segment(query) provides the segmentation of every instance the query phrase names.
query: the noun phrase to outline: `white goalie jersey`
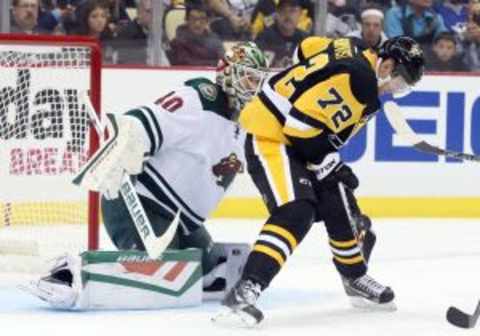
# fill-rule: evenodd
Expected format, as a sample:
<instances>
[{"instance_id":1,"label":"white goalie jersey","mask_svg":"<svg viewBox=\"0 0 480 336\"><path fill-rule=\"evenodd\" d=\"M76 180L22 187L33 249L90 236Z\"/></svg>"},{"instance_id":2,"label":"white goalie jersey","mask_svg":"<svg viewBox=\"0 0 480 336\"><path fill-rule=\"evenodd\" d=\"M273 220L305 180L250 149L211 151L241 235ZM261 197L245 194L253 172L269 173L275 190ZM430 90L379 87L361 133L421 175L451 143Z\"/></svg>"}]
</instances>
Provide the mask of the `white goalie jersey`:
<instances>
[{"instance_id":1,"label":"white goalie jersey","mask_svg":"<svg viewBox=\"0 0 480 336\"><path fill-rule=\"evenodd\" d=\"M182 228L188 232L196 229L217 206L237 173L243 171L245 164L243 147L246 135L240 128L238 124L227 119L229 113L226 95L208 79L198 78L186 82L183 87L178 88L157 100L154 104L143 106L127 112L126 116L137 118L142 124L145 130L144 135L150 148L142 173L137 176L135 186L139 195L149 198L174 215L180 209Z\"/></svg>"}]
</instances>

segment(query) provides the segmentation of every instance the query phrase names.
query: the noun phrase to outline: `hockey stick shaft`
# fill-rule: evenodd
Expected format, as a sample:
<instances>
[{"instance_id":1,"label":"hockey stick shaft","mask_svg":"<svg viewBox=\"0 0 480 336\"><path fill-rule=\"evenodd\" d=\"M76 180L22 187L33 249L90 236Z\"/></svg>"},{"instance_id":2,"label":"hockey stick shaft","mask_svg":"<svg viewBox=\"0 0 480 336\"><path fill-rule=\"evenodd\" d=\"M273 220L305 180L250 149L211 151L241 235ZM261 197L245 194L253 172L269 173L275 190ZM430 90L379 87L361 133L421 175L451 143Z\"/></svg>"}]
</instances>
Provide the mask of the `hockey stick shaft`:
<instances>
[{"instance_id":1,"label":"hockey stick shaft","mask_svg":"<svg viewBox=\"0 0 480 336\"><path fill-rule=\"evenodd\" d=\"M123 177L120 190L130 215L141 238L149 257L155 259L161 256L172 240L177 230L180 217L180 210L175 216L173 220L169 225L166 231L159 237L155 236L152 226L131 181L129 176L126 173Z\"/></svg>"},{"instance_id":2,"label":"hockey stick shaft","mask_svg":"<svg viewBox=\"0 0 480 336\"><path fill-rule=\"evenodd\" d=\"M82 96L81 98L84 103L89 117L100 139L101 144L105 139L105 131L107 128L106 124L102 122L102 121L97 114L92 104L89 96L87 91L83 91Z\"/></svg>"},{"instance_id":3,"label":"hockey stick shaft","mask_svg":"<svg viewBox=\"0 0 480 336\"><path fill-rule=\"evenodd\" d=\"M408 142L417 150L427 153L449 157L461 160L474 161L480 161L480 155L475 155L447 150L430 144L419 137L411 128L401 113L399 106L394 101L389 101L384 104L384 108L385 114L390 124L397 134Z\"/></svg>"},{"instance_id":4,"label":"hockey stick shaft","mask_svg":"<svg viewBox=\"0 0 480 336\"><path fill-rule=\"evenodd\" d=\"M162 235L157 237L154 232L152 225L145 211L133 184L130 179L129 175L125 173L122 178L120 190L132 220L133 221L141 239L150 258L155 259L161 256L172 240L177 230L180 219L180 211L178 211L166 230ZM81 184L82 179L89 170L94 170L97 162L102 161L102 155L108 155L109 149L117 137L118 133L114 132L119 129L115 125L115 120L110 118L113 126L112 129L114 134L111 134L111 138L102 146L86 164L84 168L80 172L72 181L76 184ZM100 138L103 140L105 134L106 126L97 116L87 94L85 93L83 99L88 114Z\"/></svg>"}]
</instances>

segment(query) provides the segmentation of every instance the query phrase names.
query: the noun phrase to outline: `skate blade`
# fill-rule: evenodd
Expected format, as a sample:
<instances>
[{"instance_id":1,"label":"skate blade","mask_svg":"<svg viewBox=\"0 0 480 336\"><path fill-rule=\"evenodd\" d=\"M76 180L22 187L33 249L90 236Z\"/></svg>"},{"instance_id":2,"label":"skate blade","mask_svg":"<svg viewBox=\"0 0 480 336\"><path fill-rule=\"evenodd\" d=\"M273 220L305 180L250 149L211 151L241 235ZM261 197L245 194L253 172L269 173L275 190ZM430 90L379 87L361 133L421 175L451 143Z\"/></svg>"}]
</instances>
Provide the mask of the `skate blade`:
<instances>
[{"instance_id":1,"label":"skate blade","mask_svg":"<svg viewBox=\"0 0 480 336\"><path fill-rule=\"evenodd\" d=\"M351 304L354 308L367 310L378 311L383 311L392 312L397 310L397 307L393 301L386 303L379 303L373 302L362 297L350 297L350 300Z\"/></svg>"},{"instance_id":2,"label":"skate blade","mask_svg":"<svg viewBox=\"0 0 480 336\"><path fill-rule=\"evenodd\" d=\"M212 322L218 325L226 327L249 328L249 329L258 327L259 321L249 314L248 314L241 310L235 310L235 311L231 309L223 306L219 313L211 319Z\"/></svg>"}]
</instances>

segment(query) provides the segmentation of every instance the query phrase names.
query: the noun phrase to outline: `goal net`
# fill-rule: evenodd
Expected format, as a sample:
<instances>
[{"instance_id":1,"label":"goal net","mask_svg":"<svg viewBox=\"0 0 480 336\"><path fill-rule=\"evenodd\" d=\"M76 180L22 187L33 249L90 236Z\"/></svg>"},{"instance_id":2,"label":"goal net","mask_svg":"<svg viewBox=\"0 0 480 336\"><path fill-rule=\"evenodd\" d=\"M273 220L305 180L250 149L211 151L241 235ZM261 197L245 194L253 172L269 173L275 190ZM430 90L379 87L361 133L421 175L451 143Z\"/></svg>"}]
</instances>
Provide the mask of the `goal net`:
<instances>
[{"instance_id":1,"label":"goal net","mask_svg":"<svg viewBox=\"0 0 480 336\"><path fill-rule=\"evenodd\" d=\"M90 98L97 111L99 106L101 55L97 44L89 39L66 37L31 37L0 34L0 271L25 271L34 272L40 270L44 261L66 252L74 253L98 247L98 195L81 190L71 183L72 178L98 145L97 137L90 124L84 100Z\"/></svg>"}]
</instances>

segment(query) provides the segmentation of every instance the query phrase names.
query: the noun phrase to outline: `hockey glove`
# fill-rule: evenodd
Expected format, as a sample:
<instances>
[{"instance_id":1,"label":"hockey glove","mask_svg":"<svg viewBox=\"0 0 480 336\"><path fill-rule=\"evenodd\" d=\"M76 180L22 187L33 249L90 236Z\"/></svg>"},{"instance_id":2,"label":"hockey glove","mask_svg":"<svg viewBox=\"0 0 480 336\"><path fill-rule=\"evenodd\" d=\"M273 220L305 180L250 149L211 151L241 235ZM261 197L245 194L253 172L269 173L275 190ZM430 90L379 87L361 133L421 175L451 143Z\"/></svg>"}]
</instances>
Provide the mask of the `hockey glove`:
<instances>
[{"instance_id":1,"label":"hockey glove","mask_svg":"<svg viewBox=\"0 0 480 336\"><path fill-rule=\"evenodd\" d=\"M118 197L122 178L125 174L132 175L136 175L142 172L146 152L148 152L149 145L145 136L145 131L139 121L134 118L127 116L120 116L106 115L109 119L109 133L111 136L107 141L84 166L72 182L89 190L101 192L109 199L113 199Z\"/></svg>"},{"instance_id":2,"label":"hockey glove","mask_svg":"<svg viewBox=\"0 0 480 336\"><path fill-rule=\"evenodd\" d=\"M359 185L359 181L353 172L351 168L343 163L338 152L333 152L328 154L327 154L323 160L320 164L309 164L308 168L314 171L317 179L323 187L329 188L337 186L338 182L342 182L344 185L354 191Z\"/></svg>"}]
</instances>

